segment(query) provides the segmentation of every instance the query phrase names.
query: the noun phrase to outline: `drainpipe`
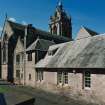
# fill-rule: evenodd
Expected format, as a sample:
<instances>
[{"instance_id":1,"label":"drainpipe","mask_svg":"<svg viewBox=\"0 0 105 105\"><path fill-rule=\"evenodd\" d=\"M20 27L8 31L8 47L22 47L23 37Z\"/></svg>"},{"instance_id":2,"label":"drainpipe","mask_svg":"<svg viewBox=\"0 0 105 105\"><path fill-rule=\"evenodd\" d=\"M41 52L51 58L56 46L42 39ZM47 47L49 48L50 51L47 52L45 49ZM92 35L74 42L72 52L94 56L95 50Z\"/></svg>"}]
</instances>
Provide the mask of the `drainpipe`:
<instances>
[{"instance_id":1,"label":"drainpipe","mask_svg":"<svg viewBox=\"0 0 105 105\"><path fill-rule=\"evenodd\" d=\"M26 84L26 43L27 31L27 25L25 26L25 30L24 43L24 87Z\"/></svg>"}]
</instances>

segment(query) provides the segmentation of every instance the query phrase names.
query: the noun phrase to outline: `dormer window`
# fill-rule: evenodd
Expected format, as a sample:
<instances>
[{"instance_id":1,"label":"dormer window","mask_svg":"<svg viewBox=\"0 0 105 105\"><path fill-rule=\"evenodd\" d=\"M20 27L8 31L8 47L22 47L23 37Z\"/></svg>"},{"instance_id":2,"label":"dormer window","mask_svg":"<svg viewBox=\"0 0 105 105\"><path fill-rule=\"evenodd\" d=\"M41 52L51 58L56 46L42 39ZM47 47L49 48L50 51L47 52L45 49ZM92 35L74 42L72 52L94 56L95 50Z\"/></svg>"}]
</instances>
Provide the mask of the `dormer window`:
<instances>
[{"instance_id":1,"label":"dormer window","mask_svg":"<svg viewBox=\"0 0 105 105\"><path fill-rule=\"evenodd\" d=\"M57 52L58 48L57 48L53 50L49 50L48 53L49 56L52 56Z\"/></svg>"},{"instance_id":2,"label":"dormer window","mask_svg":"<svg viewBox=\"0 0 105 105\"><path fill-rule=\"evenodd\" d=\"M52 51L48 51L48 55L51 56L52 56Z\"/></svg>"}]
</instances>

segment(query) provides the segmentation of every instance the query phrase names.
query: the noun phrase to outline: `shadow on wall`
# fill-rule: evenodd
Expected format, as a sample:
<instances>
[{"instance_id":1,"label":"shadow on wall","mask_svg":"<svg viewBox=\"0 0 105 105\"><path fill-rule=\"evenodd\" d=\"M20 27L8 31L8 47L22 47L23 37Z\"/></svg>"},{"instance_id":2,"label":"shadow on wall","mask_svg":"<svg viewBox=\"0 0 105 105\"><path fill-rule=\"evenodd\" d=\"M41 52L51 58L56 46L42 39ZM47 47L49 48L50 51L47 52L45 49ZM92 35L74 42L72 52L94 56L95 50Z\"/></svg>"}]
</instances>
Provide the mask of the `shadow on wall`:
<instances>
[{"instance_id":1,"label":"shadow on wall","mask_svg":"<svg viewBox=\"0 0 105 105\"><path fill-rule=\"evenodd\" d=\"M7 105L5 99L4 95L1 93L0 94L0 105Z\"/></svg>"}]
</instances>

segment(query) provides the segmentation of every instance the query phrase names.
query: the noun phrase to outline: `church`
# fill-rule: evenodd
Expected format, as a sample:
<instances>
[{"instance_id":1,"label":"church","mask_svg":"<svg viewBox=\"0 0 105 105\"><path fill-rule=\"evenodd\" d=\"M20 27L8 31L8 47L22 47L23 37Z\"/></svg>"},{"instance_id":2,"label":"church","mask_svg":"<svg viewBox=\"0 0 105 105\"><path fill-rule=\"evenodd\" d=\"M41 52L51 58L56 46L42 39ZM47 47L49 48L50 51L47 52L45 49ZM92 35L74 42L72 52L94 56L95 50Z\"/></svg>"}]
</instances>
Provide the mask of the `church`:
<instances>
[{"instance_id":1,"label":"church","mask_svg":"<svg viewBox=\"0 0 105 105\"><path fill-rule=\"evenodd\" d=\"M2 37L0 41L1 43L1 78L15 84L30 86L39 88L48 91L55 93L60 93L68 97L72 97L73 96L77 99L88 101L92 103L98 103L105 104L105 82L104 84L105 76L105 40L105 34L100 34L86 27L81 27L81 28L77 34L77 36L73 41L72 36L72 20L70 16L68 16L64 9L63 5L60 1L56 7L54 14L51 17L50 15L49 32L44 31L33 26L32 24L24 25L10 21L7 16L6 20L5 18L4 26L2 34Z\"/></svg>"},{"instance_id":2,"label":"church","mask_svg":"<svg viewBox=\"0 0 105 105\"><path fill-rule=\"evenodd\" d=\"M1 45L1 78L7 80L11 82L13 82L15 81L14 76L15 71L16 67L15 68L15 63L19 64L20 61L21 66L19 65L18 65L16 73L17 72L16 76L18 76L19 74L19 80L21 74L23 78L24 81L24 72L26 67L25 66L27 62L26 55L28 54L30 58L32 55L33 51L35 54L35 56L31 58L33 58L35 59L34 63L36 64L40 59L44 58L45 55L50 45L55 44L57 44L67 42L72 40L72 30L71 19L66 13L64 10L62 3L58 3L56 7L56 9L54 15L50 17L49 29L50 31L51 32L47 32L39 29L33 26L32 24L24 25L10 21L8 17L7 16L4 23L4 27L2 32ZM21 57L17 54L18 53L20 53ZM22 70L22 74L20 73ZM67 28L64 27L67 26ZM21 67L22 65L24 67ZM22 58L22 62L21 60ZM21 68L21 71L20 69Z\"/></svg>"}]
</instances>

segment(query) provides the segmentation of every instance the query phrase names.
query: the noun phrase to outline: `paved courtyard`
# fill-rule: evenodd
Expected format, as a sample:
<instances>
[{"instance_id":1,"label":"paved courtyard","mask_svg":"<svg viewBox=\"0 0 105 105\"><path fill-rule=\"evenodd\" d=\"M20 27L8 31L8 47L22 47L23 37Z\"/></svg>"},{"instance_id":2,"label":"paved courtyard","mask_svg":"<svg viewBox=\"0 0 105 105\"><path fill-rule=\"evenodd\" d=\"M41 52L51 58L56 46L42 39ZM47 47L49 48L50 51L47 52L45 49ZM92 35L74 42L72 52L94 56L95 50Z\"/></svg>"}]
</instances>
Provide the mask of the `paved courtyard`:
<instances>
[{"instance_id":1,"label":"paved courtyard","mask_svg":"<svg viewBox=\"0 0 105 105\"><path fill-rule=\"evenodd\" d=\"M7 82L1 81L0 82L0 93L3 92L5 93L6 91L6 93L11 92L16 92L18 94L23 95L21 94L26 94L30 96L35 97L36 100L35 105L95 105L93 104L88 104L83 102L77 101L71 100L73 99L68 99L68 98L63 96L50 93L42 91L43 90L36 89L29 87L18 86L9 84ZM12 96L13 100L15 100L17 99L13 99L15 98L13 97Z\"/></svg>"}]
</instances>

